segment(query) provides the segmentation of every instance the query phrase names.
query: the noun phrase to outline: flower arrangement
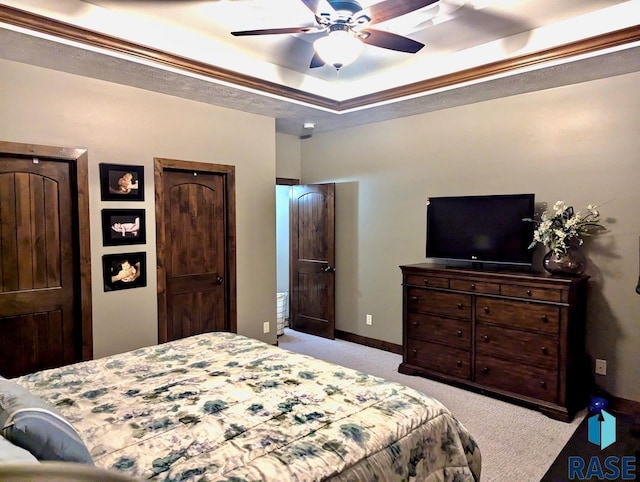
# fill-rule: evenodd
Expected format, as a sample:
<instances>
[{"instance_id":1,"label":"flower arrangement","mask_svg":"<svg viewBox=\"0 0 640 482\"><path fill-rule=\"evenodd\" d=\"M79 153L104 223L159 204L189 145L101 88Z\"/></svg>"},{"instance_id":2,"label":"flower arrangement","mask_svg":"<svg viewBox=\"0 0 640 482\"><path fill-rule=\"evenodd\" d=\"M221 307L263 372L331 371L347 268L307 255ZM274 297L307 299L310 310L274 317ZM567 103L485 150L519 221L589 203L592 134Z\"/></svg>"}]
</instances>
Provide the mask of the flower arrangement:
<instances>
[{"instance_id":1,"label":"flower arrangement","mask_svg":"<svg viewBox=\"0 0 640 482\"><path fill-rule=\"evenodd\" d=\"M554 204L552 212L547 210L541 214L540 220L525 218L524 221L534 222L537 226L534 232L533 241L528 248L532 249L539 243L543 244L556 254L566 253L572 240L577 240L580 245L584 242L582 237L595 234L606 229L599 221L600 214L596 207L590 204L583 210L575 212L572 206L567 206L564 201L558 201Z\"/></svg>"}]
</instances>

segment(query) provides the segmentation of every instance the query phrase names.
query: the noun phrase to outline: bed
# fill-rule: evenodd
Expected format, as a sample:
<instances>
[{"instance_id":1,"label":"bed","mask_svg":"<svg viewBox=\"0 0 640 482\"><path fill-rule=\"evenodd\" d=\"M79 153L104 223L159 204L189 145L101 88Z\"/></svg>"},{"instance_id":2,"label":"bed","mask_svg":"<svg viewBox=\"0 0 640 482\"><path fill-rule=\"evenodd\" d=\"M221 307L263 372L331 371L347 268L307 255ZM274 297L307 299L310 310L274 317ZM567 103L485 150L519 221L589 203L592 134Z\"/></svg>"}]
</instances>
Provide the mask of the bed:
<instances>
[{"instance_id":1,"label":"bed","mask_svg":"<svg viewBox=\"0 0 640 482\"><path fill-rule=\"evenodd\" d=\"M275 347L253 339L223 331L198 335L113 356L31 374L10 380L50 405L75 428L96 466L125 474L136 479L231 481L378 481L393 480L477 482L480 478L481 453L473 437L441 403L413 389L363 373Z\"/></svg>"}]
</instances>

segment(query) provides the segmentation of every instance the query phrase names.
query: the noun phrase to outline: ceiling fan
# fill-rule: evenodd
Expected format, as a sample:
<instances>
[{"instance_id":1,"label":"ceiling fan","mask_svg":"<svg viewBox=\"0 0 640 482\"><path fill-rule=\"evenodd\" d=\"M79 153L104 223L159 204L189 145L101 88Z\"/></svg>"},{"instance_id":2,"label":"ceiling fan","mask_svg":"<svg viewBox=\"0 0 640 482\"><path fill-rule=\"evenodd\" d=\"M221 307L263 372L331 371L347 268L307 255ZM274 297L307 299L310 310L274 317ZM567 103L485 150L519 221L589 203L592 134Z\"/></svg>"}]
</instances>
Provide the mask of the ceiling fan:
<instances>
[{"instance_id":1,"label":"ceiling fan","mask_svg":"<svg viewBox=\"0 0 640 482\"><path fill-rule=\"evenodd\" d=\"M300 0L314 14L316 26L310 26L249 30L230 32L235 36L251 36L256 35L328 33L314 42L315 52L311 60L310 69L329 64L338 70L356 59L364 48L364 44L407 53L416 53L424 46L421 42L383 30L370 28L375 25L425 7L438 2L440 0L384 0L363 9L357 0Z\"/></svg>"}]
</instances>

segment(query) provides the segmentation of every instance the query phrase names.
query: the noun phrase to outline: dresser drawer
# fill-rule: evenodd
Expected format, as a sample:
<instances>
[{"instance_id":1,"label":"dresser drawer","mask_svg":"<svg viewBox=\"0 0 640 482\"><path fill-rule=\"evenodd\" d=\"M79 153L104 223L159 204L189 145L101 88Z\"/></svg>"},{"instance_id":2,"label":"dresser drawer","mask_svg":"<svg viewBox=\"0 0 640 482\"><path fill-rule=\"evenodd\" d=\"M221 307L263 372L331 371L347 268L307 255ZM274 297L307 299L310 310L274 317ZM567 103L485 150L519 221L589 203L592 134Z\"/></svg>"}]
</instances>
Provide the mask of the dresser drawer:
<instances>
[{"instance_id":1,"label":"dresser drawer","mask_svg":"<svg viewBox=\"0 0 640 482\"><path fill-rule=\"evenodd\" d=\"M451 279L450 284L450 288L456 290L473 292L477 293L492 294L500 294L500 284L497 283L481 282L471 280L455 279Z\"/></svg>"},{"instance_id":2,"label":"dresser drawer","mask_svg":"<svg viewBox=\"0 0 640 482\"><path fill-rule=\"evenodd\" d=\"M508 329L503 327L478 323L476 327L476 352L488 355L523 361L538 366L554 369L558 368L558 337L550 334L541 334Z\"/></svg>"},{"instance_id":3,"label":"dresser drawer","mask_svg":"<svg viewBox=\"0 0 640 482\"><path fill-rule=\"evenodd\" d=\"M520 328L529 329L551 333L558 333L559 327L560 310L557 306L534 303L529 303L522 301L518 301L478 297L476 301L476 317L477 321L495 323L514 328Z\"/></svg>"},{"instance_id":4,"label":"dresser drawer","mask_svg":"<svg viewBox=\"0 0 640 482\"><path fill-rule=\"evenodd\" d=\"M467 294L443 292L433 290L414 288L407 288L407 300L409 312L419 312L437 314L471 320L471 296Z\"/></svg>"},{"instance_id":5,"label":"dresser drawer","mask_svg":"<svg viewBox=\"0 0 640 482\"><path fill-rule=\"evenodd\" d=\"M502 284L500 288L500 294L507 296L543 301L560 302L562 299L561 290L557 289L542 288L523 285Z\"/></svg>"},{"instance_id":6,"label":"dresser drawer","mask_svg":"<svg viewBox=\"0 0 640 482\"><path fill-rule=\"evenodd\" d=\"M556 404L558 397L558 376L557 371L502 360L479 354L476 356L475 375L475 381L486 386L550 402Z\"/></svg>"},{"instance_id":7,"label":"dresser drawer","mask_svg":"<svg viewBox=\"0 0 640 482\"><path fill-rule=\"evenodd\" d=\"M470 370L471 358L470 351L450 347L418 340L408 339L407 363L411 364L452 376L465 379L470 379L471 369Z\"/></svg>"},{"instance_id":8,"label":"dresser drawer","mask_svg":"<svg viewBox=\"0 0 640 482\"><path fill-rule=\"evenodd\" d=\"M468 321L464 321L440 317L433 315L414 313L408 314L408 322L407 329L409 338L418 338L424 340L434 341L451 346L466 349L470 349L471 345L471 323Z\"/></svg>"},{"instance_id":9,"label":"dresser drawer","mask_svg":"<svg viewBox=\"0 0 640 482\"><path fill-rule=\"evenodd\" d=\"M449 288L449 278L444 278L431 276L411 275L407 275L406 278L405 283L410 285L425 286L437 288Z\"/></svg>"}]
</instances>

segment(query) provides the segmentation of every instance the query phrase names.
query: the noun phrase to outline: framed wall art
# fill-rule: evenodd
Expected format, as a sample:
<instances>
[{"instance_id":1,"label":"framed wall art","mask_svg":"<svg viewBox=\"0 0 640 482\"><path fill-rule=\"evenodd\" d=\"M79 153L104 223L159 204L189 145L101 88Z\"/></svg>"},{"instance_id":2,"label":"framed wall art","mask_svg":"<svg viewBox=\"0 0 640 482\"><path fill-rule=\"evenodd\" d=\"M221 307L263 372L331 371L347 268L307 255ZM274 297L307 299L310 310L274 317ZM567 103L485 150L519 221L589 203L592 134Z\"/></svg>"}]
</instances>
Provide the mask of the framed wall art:
<instances>
[{"instance_id":1,"label":"framed wall art","mask_svg":"<svg viewBox=\"0 0 640 482\"><path fill-rule=\"evenodd\" d=\"M144 201L144 166L139 166L101 163L99 166L100 170L101 201Z\"/></svg>"},{"instance_id":2,"label":"framed wall art","mask_svg":"<svg viewBox=\"0 0 640 482\"><path fill-rule=\"evenodd\" d=\"M146 273L147 269L146 260L146 252L136 252L132 253L125 253L102 255L103 266L104 292L128 289L147 286L147 282Z\"/></svg>"},{"instance_id":3,"label":"framed wall art","mask_svg":"<svg viewBox=\"0 0 640 482\"><path fill-rule=\"evenodd\" d=\"M139 244L146 244L146 234L145 209L102 209L102 224L103 246L109 246Z\"/></svg>"}]
</instances>

